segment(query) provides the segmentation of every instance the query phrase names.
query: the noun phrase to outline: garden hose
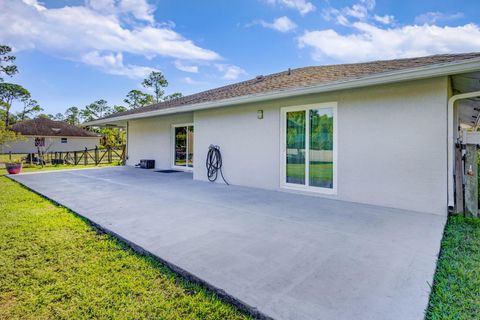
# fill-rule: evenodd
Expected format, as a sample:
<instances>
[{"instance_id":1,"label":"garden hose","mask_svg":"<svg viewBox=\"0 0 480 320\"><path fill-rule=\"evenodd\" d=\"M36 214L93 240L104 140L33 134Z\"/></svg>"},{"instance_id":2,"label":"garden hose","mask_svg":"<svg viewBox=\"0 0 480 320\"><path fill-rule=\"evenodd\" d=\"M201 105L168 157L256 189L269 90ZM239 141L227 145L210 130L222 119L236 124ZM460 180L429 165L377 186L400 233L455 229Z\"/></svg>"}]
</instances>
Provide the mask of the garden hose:
<instances>
[{"instance_id":1,"label":"garden hose","mask_svg":"<svg viewBox=\"0 0 480 320\"><path fill-rule=\"evenodd\" d=\"M206 162L207 174L208 180L212 182L216 181L218 176L219 171L222 178L226 185L230 185L229 184L224 177L222 170L222 158L219 146L214 145L210 145L209 148L207 155Z\"/></svg>"}]
</instances>

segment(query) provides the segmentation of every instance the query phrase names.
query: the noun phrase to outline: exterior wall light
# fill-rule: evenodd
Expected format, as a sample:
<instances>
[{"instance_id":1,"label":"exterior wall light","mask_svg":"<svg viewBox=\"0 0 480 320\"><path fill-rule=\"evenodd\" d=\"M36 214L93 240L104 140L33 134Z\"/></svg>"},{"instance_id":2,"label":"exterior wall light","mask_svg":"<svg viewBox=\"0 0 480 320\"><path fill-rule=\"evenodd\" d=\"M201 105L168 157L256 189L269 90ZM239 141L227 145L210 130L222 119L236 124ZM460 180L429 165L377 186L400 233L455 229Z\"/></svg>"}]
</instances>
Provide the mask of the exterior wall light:
<instances>
[{"instance_id":1,"label":"exterior wall light","mask_svg":"<svg viewBox=\"0 0 480 320\"><path fill-rule=\"evenodd\" d=\"M257 119L263 119L263 110L257 110Z\"/></svg>"}]
</instances>

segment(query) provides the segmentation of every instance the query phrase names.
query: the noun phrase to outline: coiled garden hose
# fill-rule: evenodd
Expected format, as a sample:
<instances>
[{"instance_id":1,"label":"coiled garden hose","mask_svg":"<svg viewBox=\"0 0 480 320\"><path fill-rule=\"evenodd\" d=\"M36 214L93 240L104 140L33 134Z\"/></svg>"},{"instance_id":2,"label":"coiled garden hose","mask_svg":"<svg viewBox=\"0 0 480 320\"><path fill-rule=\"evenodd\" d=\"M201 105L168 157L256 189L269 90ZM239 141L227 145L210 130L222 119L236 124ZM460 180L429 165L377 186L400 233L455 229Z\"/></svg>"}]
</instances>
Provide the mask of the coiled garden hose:
<instances>
[{"instance_id":1,"label":"coiled garden hose","mask_svg":"<svg viewBox=\"0 0 480 320\"><path fill-rule=\"evenodd\" d=\"M207 174L208 180L212 182L216 181L218 176L219 171L222 178L226 185L230 185L229 184L224 177L222 170L222 158L219 146L214 145L210 145L209 148L207 155L206 162Z\"/></svg>"}]
</instances>

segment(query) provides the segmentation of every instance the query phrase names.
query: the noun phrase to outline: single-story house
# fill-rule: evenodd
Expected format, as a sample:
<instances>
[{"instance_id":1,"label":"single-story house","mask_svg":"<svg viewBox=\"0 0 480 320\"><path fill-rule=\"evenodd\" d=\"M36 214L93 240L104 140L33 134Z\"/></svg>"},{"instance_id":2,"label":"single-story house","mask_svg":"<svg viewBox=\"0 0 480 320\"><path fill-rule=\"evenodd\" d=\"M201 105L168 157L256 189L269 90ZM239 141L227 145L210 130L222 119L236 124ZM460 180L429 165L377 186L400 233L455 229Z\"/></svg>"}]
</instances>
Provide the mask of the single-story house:
<instances>
[{"instance_id":1,"label":"single-story house","mask_svg":"<svg viewBox=\"0 0 480 320\"><path fill-rule=\"evenodd\" d=\"M175 169L193 172L193 180L207 180L206 157L210 145L219 145L223 160L223 174L230 184L300 193L349 201L444 215L455 206L455 144L463 131L478 125L480 101L480 53L434 55L423 57L350 64L317 66L287 70L168 101L112 115L86 124L90 126L125 126L127 130L127 165L133 166L143 159L153 159L157 169Z\"/></svg>"},{"instance_id":2,"label":"single-story house","mask_svg":"<svg viewBox=\"0 0 480 320\"><path fill-rule=\"evenodd\" d=\"M101 136L95 133L61 121L56 121L42 117L17 123L12 126L11 130L21 134L25 139L19 140L4 146L0 147L2 153L36 153L40 150L42 152L57 152L80 151L86 149L93 149L97 146L100 146L100 142Z\"/></svg>"}]
</instances>

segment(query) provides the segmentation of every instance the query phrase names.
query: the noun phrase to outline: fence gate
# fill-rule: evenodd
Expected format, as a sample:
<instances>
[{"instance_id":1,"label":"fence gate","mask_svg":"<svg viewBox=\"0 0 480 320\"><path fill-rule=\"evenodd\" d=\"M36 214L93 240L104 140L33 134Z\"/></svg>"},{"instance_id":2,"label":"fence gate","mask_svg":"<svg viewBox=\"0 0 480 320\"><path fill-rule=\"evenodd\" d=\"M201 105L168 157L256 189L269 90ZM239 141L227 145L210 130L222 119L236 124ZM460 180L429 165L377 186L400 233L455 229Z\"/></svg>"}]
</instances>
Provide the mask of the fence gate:
<instances>
[{"instance_id":1,"label":"fence gate","mask_svg":"<svg viewBox=\"0 0 480 320\"><path fill-rule=\"evenodd\" d=\"M463 189L457 189L457 200L459 193L463 193L463 202L459 203L456 211L460 213L460 209L462 205L464 206L463 211L466 217L478 217L479 215L478 211L479 207L479 197L478 193L479 189L478 182L479 182L478 175L478 155L480 143L480 132L464 132L460 152L464 156L460 158L464 160L459 163L463 178Z\"/></svg>"}]
</instances>

